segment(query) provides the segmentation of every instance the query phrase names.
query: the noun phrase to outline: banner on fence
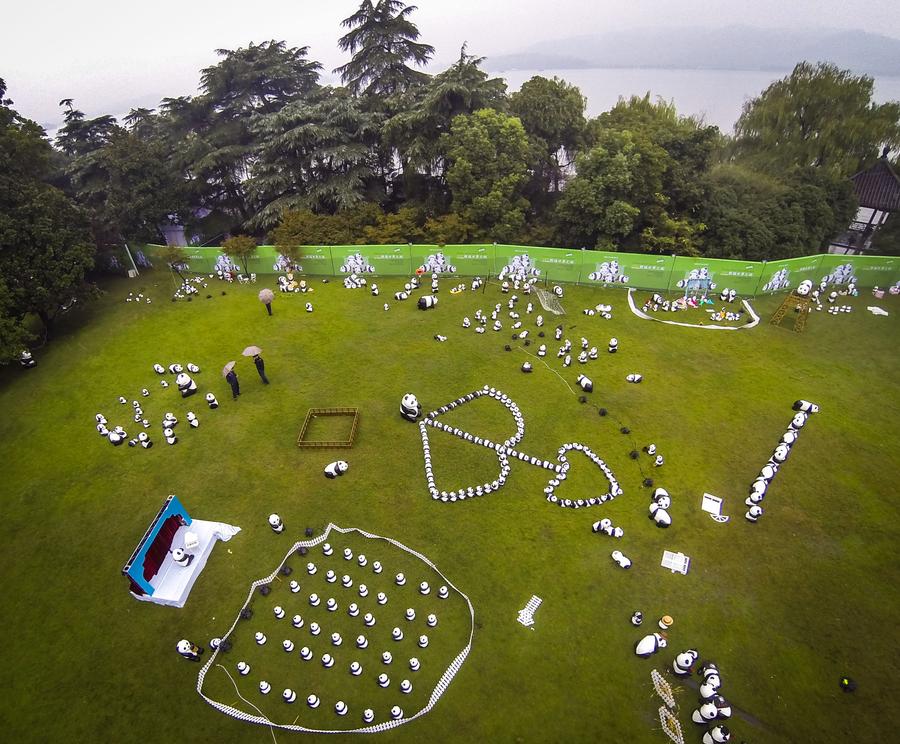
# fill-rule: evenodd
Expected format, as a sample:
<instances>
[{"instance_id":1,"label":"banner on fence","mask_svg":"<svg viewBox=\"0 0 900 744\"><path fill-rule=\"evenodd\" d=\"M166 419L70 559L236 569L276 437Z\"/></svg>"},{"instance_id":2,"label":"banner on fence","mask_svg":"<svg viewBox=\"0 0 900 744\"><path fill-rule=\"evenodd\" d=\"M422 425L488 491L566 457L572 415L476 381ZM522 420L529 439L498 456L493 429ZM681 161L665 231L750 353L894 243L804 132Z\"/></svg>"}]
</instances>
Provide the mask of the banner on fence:
<instances>
[{"instance_id":1,"label":"banner on fence","mask_svg":"<svg viewBox=\"0 0 900 744\"><path fill-rule=\"evenodd\" d=\"M618 286L685 294L718 293L726 287L746 296L792 290L804 279L843 286L853 280L859 287L888 286L900 281L900 258L827 254L766 262L747 261L491 244L435 246L431 245L402 245L382 245L306 246L299 251L299 271L309 275L344 276L350 273L377 276L411 276L414 272L490 277L517 275L533 276L544 282L581 283L600 286ZM189 272L211 273L234 264L243 269L238 260L225 255L219 247L186 247L184 251ZM286 268L286 260L274 246L260 246L246 268L250 273L267 274L278 273ZM133 246L132 252L138 265L161 261L162 246Z\"/></svg>"}]
</instances>

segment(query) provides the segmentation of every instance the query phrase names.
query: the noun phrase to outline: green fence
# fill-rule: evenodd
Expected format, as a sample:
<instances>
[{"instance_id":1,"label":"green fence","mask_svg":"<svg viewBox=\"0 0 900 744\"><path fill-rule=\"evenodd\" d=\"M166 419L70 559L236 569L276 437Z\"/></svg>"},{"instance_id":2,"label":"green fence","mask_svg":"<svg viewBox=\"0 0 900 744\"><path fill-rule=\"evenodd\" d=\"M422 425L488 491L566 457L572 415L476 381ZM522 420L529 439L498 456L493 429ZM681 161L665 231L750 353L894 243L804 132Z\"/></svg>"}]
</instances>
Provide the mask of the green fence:
<instances>
[{"instance_id":1,"label":"green fence","mask_svg":"<svg viewBox=\"0 0 900 744\"><path fill-rule=\"evenodd\" d=\"M410 276L417 271L428 273L437 272L467 276L498 277L503 273L524 267L544 283L562 282L602 286L632 287L663 292L718 292L729 287L744 296L791 290L804 280L841 285L853 280L859 287L888 286L900 281L900 258L827 254L765 262L744 261L492 244L434 246L436 245L386 245L306 246L301 249L298 261L301 274L324 276L344 276L352 272L378 277L387 276ZM185 249L189 271L210 274L229 260L218 247L190 248ZM278 273L287 264L274 246L261 246L248 264L247 271L261 275ZM158 258L163 247L150 245L139 250L149 259Z\"/></svg>"}]
</instances>

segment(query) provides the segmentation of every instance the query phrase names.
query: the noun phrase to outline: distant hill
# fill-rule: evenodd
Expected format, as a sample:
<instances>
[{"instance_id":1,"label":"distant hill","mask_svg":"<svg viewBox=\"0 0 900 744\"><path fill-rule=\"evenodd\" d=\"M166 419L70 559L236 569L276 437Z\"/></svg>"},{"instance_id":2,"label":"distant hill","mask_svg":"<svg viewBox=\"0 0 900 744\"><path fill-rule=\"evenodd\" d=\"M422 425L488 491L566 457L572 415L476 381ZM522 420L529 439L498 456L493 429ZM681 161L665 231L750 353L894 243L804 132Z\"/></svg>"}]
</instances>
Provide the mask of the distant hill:
<instances>
[{"instance_id":1,"label":"distant hill","mask_svg":"<svg viewBox=\"0 0 900 744\"><path fill-rule=\"evenodd\" d=\"M872 75L900 76L900 39L860 31L819 29L800 30L766 29L742 26L732 26L723 28L641 29L587 36L580 36L538 43L513 54L488 56L484 67L493 72L521 69L658 68L736 70L786 70L803 60L832 62L840 67Z\"/></svg>"}]
</instances>

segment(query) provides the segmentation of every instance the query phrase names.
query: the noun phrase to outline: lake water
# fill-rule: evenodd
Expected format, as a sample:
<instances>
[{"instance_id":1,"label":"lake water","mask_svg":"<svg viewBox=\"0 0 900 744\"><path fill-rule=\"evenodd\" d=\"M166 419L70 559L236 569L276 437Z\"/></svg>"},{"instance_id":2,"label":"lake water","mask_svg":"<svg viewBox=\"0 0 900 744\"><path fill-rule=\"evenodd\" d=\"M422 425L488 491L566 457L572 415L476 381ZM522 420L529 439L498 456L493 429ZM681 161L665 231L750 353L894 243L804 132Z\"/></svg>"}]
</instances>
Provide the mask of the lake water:
<instances>
[{"instance_id":1,"label":"lake water","mask_svg":"<svg viewBox=\"0 0 900 744\"><path fill-rule=\"evenodd\" d=\"M518 90L522 83L536 75L550 78L556 76L578 86L587 99L587 116L596 116L615 105L619 97L642 96L649 91L653 98L661 97L668 101L673 99L679 114L702 116L707 124L717 125L724 133L732 133L734 124L740 115L744 102L758 95L772 82L791 73L789 69L782 72L651 69L572 69L568 70L527 70L493 73L506 79L510 91ZM880 103L890 100L900 100L900 77L875 77L875 100Z\"/></svg>"}]
</instances>

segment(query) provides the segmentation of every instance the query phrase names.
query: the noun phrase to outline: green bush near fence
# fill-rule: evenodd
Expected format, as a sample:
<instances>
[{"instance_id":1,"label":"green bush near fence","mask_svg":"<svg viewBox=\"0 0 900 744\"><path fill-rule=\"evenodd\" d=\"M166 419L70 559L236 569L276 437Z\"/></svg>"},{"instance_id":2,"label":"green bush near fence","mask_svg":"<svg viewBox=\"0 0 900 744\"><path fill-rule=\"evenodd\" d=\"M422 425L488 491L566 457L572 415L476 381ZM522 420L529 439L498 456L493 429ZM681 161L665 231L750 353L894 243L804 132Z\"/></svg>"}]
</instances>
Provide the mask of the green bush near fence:
<instances>
[{"instance_id":1,"label":"green bush near fence","mask_svg":"<svg viewBox=\"0 0 900 744\"><path fill-rule=\"evenodd\" d=\"M900 258L892 257L825 254L767 262L761 262L577 250L492 244L444 246L409 244L405 245L360 245L303 247L299 259L304 274L319 276L341 276L348 257L359 253L374 270L373 276L410 276L432 256L440 251L460 276L497 275L513 256L527 254L539 272L541 280L601 286L626 286L659 291L674 291L693 269L706 269L718 289L730 288L747 297L795 288L805 278L818 282L841 266L850 265L859 287L887 286L900 280ZM222 251L219 247L189 248L185 251L191 272L211 273ZM274 274L279 253L275 246L260 246L255 257L248 262L248 271L259 274ZM767 289L774 275L786 268L789 285ZM603 281L604 271L613 261L618 264L618 281ZM150 245L141 249L150 261L159 257L162 247Z\"/></svg>"}]
</instances>

